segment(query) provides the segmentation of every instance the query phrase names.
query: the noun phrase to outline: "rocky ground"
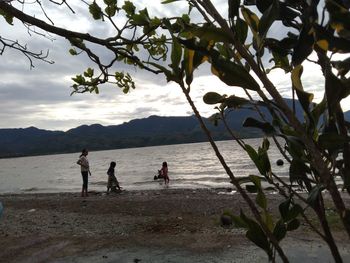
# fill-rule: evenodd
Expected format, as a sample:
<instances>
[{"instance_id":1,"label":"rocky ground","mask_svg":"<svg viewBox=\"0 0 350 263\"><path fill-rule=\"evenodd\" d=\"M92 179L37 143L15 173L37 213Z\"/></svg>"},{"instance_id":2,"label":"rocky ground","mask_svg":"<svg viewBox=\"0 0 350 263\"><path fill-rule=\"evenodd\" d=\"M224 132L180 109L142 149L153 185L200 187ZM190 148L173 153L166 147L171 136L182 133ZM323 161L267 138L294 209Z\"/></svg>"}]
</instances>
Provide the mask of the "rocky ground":
<instances>
[{"instance_id":1,"label":"rocky ground","mask_svg":"<svg viewBox=\"0 0 350 263\"><path fill-rule=\"evenodd\" d=\"M262 251L247 240L243 229L221 226L220 217L224 211L229 211L233 214L238 214L240 209L247 210L246 206L238 194L232 194L223 189L180 190L164 189L157 191L126 191L119 194L91 193L88 198L82 198L76 193L10 195L0 195L0 199L4 207L4 213L0 221L0 262L163 262L267 262L267 257ZM332 258L325 244L303 226L299 230L292 232L282 245L292 262L332 262ZM336 237L340 241L340 249L345 261L350 262L350 242L337 225ZM280 202L276 196L271 194L268 198L272 208Z\"/></svg>"}]
</instances>

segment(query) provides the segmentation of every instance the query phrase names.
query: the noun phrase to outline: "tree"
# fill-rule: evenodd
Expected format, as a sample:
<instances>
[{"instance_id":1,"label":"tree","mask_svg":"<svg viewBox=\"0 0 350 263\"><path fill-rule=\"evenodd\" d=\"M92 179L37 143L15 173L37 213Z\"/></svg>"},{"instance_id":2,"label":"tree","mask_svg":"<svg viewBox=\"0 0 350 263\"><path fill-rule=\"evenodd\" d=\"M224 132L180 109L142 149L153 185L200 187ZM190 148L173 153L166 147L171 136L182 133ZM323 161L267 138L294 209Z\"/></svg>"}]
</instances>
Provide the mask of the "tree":
<instances>
[{"instance_id":1,"label":"tree","mask_svg":"<svg viewBox=\"0 0 350 263\"><path fill-rule=\"evenodd\" d=\"M326 190L332 198L332 207L337 213L346 233L350 238L350 213L335 182L336 176L341 176L346 194L350 194L350 166L349 125L346 121L339 102L349 95L350 87L349 76L350 58L331 59L338 54L350 53L350 4L344 0L307 1L303 0L231 0L227 1L227 17L210 0L187 0L189 11L176 17L151 17L146 9L138 10L130 0L118 5L116 0L105 0L100 2L93 1L86 5L94 20L102 20L114 28L115 34L104 39L84 33L70 31L54 26L47 16L48 23L28 15L16 8L13 1L0 1L0 13L10 25L15 18L23 22L29 29L33 26L68 39L73 48L69 51L73 55L86 54L96 65L95 69L89 68L83 73L73 78L73 93L97 92L100 85L111 83L121 87L125 93L135 86L130 74L122 72L111 72L118 62L130 64L155 74L164 74L165 78L178 84L196 116L211 145L232 183L250 207L254 218L249 218L243 211L234 218L237 224L247 228L247 237L267 253L271 261L275 261L275 250L284 262L289 262L280 244L287 232L298 228L302 219L327 243L336 262L342 261L326 216L326 206L323 198ZM229 86L244 89L248 97L243 98L210 92L202 97L206 103L215 105L218 112L211 117L215 122L222 121L232 136L249 155L261 174L238 179L228 166L200 115L191 97L191 86L196 69L203 63L209 63L213 74ZM230 111L247 106L252 107L261 114L261 120L248 118L242 126L260 128L268 137L264 138L261 147L255 149L236 136L224 119ZM310 59L311 54L317 55L317 61L312 62L322 70L324 81L324 99L319 103L313 102L313 94L303 87L302 75L304 62ZM293 108L289 108L278 90L269 78L269 72L280 69L291 76L290 84L293 98L297 97L304 111L304 121L297 120ZM268 138L272 138L290 165L289 174L290 183L283 181L271 168L268 153L270 143ZM280 218L272 218L261 181L266 181L285 198L279 206ZM47 59L40 53L33 53L15 41L0 38L3 48L15 48L29 58ZM110 54L108 62L103 62L97 52L96 45L105 49ZM269 36L270 30L278 25L283 35L280 39ZM319 226L312 223L306 214L307 210L313 210L319 221ZM267 107L273 119L269 122L260 111L260 107ZM202 22L191 23L191 12L201 14ZM296 182L307 192L306 196L295 191L292 182ZM51 0L51 4L66 5L69 10L74 11L65 0L58 2ZM125 18L123 26L118 26L114 19L121 16ZM257 192L255 202L247 191ZM244 190L242 182L247 180L251 182ZM180 0L165 0L162 4L169 4Z\"/></svg>"}]
</instances>

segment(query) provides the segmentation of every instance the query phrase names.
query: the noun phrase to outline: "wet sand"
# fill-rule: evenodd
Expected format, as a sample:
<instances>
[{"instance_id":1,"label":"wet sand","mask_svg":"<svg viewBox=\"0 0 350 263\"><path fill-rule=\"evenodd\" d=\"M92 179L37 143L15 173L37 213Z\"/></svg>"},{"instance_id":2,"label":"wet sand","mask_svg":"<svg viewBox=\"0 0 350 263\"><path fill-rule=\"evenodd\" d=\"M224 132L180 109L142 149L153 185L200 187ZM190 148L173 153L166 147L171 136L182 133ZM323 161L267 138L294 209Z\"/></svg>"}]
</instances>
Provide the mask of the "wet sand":
<instances>
[{"instance_id":1,"label":"wet sand","mask_svg":"<svg viewBox=\"0 0 350 263\"><path fill-rule=\"evenodd\" d=\"M247 210L246 206L239 194L231 194L225 189L169 189L155 191L125 191L119 194L91 193L88 198L83 198L77 193L41 194L0 195L0 199L4 207L4 213L0 221L0 262L164 262L268 262L265 253L245 238L245 230L232 227L221 227L220 215L225 211L229 211L233 214L239 214L240 209ZM296 231L291 232L281 244L292 262L333 262L331 255L323 241L303 226ZM337 227L336 238L341 241L340 250L345 262L350 262L350 242L341 229ZM281 201L276 195L267 195L272 208ZM270 210L277 215L278 211Z\"/></svg>"}]
</instances>

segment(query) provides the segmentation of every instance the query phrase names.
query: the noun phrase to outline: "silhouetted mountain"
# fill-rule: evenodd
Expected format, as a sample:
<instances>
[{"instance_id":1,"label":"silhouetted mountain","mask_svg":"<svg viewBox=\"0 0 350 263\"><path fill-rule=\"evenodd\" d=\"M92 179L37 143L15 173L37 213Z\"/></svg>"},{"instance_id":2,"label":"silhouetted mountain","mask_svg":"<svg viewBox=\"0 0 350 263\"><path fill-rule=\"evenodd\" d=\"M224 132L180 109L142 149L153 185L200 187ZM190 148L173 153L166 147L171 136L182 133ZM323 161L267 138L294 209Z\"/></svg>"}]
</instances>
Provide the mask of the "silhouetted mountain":
<instances>
[{"instance_id":1,"label":"silhouetted mountain","mask_svg":"<svg viewBox=\"0 0 350 263\"><path fill-rule=\"evenodd\" d=\"M75 152L79 152L83 148L87 148L91 150L102 150L150 146L157 145L165 145L206 141L206 137L200 126L198 121L195 116L185 117L169 117L151 116L147 118L132 120L121 125L103 126L99 124L87 125L83 125L65 132L61 131L53 131L43 130L32 127L22 129L0 129L0 157L6 157L36 155ZM252 117L260 120L260 116L255 111L248 109L237 109L228 113L227 122L237 135L243 138L260 137L262 134L259 129L249 128L243 128L242 123L248 117ZM208 119L203 118L207 126L216 140L223 140L231 138L220 121L218 126L214 126ZM299 119L303 118L302 111L300 105L296 103L296 115ZM270 115L264 107L260 107L261 111L267 119L271 119ZM346 120L350 120L350 112L345 112ZM291 107L292 101L287 99L286 101Z\"/></svg>"}]
</instances>

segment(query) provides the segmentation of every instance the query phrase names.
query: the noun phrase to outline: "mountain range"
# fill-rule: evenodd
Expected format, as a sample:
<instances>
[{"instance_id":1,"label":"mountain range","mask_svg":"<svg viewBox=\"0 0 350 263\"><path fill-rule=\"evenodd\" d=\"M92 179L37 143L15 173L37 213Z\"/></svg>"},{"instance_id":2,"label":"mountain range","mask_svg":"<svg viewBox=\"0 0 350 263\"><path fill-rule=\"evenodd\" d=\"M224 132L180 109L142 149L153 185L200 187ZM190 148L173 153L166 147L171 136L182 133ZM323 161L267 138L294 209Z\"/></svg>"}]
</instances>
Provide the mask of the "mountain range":
<instances>
[{"instance_id":1,"label":"mountain range","mask_svg":"<svg viewBox=\"0 0 350 263\"><path fill-rule=\"evenodd\" d=\"M84 125L65 131L52 131L40 129L34 127L10 129L0 129L0 158L61 153L79 152L84 148L91 150L102 150L126 148L187 143L200 142L206 141L206 137L200 126L198 121L195 116L166 117L154 116L141 119L135 119L119 125L105 126L98 124L88 125ZM242 138L247 138L260 137L262 134L259 129L249 128L243 128L242 123L248 117L260 119L256 112L248 109L238 109L231 112L227 120L230 127ZM222 124L214 126L208 118L203 118L215 139L216 140L225 140L231 138ZM301 107L297 104L296 111L296 115L299 119L303 119ZM348 110L345 114L347 120L350 120L350 113ZM262 108L263 113L268 117L269 115L266 109ZM287 103L291 105L291 100L286 99Z\"/></svg>"}]
</instances>

